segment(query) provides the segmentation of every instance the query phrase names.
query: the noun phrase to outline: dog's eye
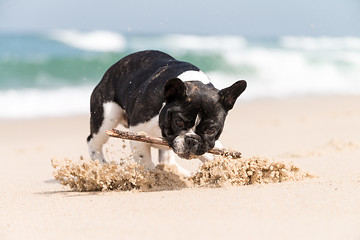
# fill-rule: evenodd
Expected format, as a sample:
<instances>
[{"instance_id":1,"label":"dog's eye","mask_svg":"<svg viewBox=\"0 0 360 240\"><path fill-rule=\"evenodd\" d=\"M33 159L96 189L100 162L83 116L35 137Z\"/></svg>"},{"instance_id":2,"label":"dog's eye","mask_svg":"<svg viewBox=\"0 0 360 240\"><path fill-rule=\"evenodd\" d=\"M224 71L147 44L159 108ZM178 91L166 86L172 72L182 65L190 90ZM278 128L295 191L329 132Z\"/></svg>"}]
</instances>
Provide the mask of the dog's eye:
<instances>
[{"instance_id":1,"label":"dog's eye","mask_svg":"<svg viewBox=\"0 0 360 240\"><path fill-rule=\"evenodd\" d=\"M183 128L185 124L183 120L179 118L177 118L176 120L175 118L175 123L178 128Z\"/></svg>"},{"instance_id":2,"label":"dog's eye","mask_svg":"<svg viewBox=\"0 0 360 240\"><path fill-rule=\"evenodd\" d=\"M216 128L214 127L209 127L211 128L207 128L205 131L206 134L211 135L215 134L216 130Z\"/></svg>"}]
</instances>

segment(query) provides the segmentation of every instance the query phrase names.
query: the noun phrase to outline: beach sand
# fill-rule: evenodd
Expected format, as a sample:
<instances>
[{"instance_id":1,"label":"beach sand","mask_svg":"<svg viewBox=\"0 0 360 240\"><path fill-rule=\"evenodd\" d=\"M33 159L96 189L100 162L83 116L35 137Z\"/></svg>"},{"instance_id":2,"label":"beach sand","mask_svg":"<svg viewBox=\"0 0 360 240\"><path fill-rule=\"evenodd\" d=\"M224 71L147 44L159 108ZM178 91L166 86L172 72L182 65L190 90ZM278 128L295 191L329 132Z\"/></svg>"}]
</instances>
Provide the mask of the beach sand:
<instances>
[{"instance_id":1,"label":"beach sand","mask_svg":"<svg viewBox=\"0 0 360 240\"><path fill-rule=\"evenodd\" d=\"M0 144L1 156L0 179L0 239L188 239L360 239L360 96L326 96L283 99L265 99L253 101L239 101L235 109L230 112L221 139L224 146L241 151L245 157L262 156L280 161L289 161L319 177L302 181L217 188L188 188L177 190L142 192L136 191L124 192L120 191L80 192L72 191L54 180L51 160L54 156L58 159L70 158L77 159L82 155L87 157L86 139L89 126L88 116L83 116L29 120L0 121ZM125 154L121 150L121 140L113 138L107 146L107 158L114 161ZM182 160L180 164L195 171L199 162Z\"/></svg>"}]
</instances>

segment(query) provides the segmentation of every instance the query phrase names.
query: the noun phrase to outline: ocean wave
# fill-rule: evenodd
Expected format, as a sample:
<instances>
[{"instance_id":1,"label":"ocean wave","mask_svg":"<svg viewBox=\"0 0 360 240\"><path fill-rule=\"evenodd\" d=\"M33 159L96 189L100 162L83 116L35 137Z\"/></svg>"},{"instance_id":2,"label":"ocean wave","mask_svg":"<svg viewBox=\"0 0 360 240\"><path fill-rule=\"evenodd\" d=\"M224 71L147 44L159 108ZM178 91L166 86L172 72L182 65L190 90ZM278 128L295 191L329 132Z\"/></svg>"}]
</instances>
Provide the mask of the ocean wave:
<instances>
[{"instance_id":1,"label":"ocean wave","mask_svg":"<svg viewBox=\"0 0 360 240\"><path fill-rule=\"evenodd\" d=\"M78 49L90 51L111 52L119 52L123 50L126 46L126 39L121 34L109 31L105 31L101 30L88 32L82 32L75 30L55 30L49 34L50 38L61 42Z\"/></svg>"},{"instance_id":2,"label":"ocean wave","mask_svg":"<svg viewBox=\"0 0 360 240\"><path fill-rule=\"evenodd\" d=\"M247 90L242 94L241 99L246 100L269 97L274 98L282 98L306 95L310 94L317 95L342 94L360 94L360 81L358 81L359 71L344 72L331 65L324 65L321 67L312 67L307 65L306 61L299 56L293 56L286 59L290 65L284 64L285 60L281 55L276 59L272 53L267 56L263 53L257 53L263 57L263 63L249 61L247 64L253 64L256 69L251 71L244 71L240 73L229 73L219 70L210 71L206 72L217 89L222 89L229 86L238 80L245 79L248 83ZM0 91L0 119L36 118L41 117L49 117L64 116L89 113L89 103L90 95L96 83L94 85L78 86L70 86L57 89L28 88L26 89L12 89ZM296 67L288 67L296 61ZM242 64L241 63L231 63L241 65Z\"/></svg>"},{"instance_id":3,"label":"ocean wave","mask_svg":"<svg viewBox=\"0 0 360 240\"><path fill-rule=\"evenodd\" d=\"M314 50L360 50L360 37L300 37L286 36L281 38L280 39L280 43L282 47L290 49Z\"/></svg>"},{"instance_id":4,"label":"ocean wave","mask_svg":"<svg viewBox=\"0 0 360 240\"><path fill-rule=\"evenodd\" d=\"M157 49L167 52L177 59L192 63L207 73L217 88L227 87L237 80L244 79L248 82L248 87L241 98L250 99L268 97L283 97L312 94L360 94L360 47L356 46L360 38L322 38L310 37L305 39L296 37L287 37L275 39L247 39L235 36L161 35L126 35L126 47L120 52L98 52L80 51L58 41L50 41L42 36L6 36L0 36L0 58L0 118L13 118L51 116L88 113L89 96L93 86L98 83L107 69L117 61L129 53L146 49Z\"/></svg>"},{"instance_id":5,"label":"ocean wave","mask_svg":"<svg viewBox=\"0 0 360 240\"><path fill-rule=\"evenodd\" d=\"M262 98L284 98L311 95L317 95L322 96L343 94L347 95L356 94L360 94L360 83L356 79L356 75L352 75L347 79L330 69L324 68L323 71L315 73L312 77L308 77L309 71L299 76L295 73L290 71L269 76L266 79L256 76L247 77L246 74L242 75L229 75L222 72L209 72L208 75L216 88L221 89L229 86L236 81L244 79L248 82L246 91L241 95L241 99L252 100ZM323 77L324 73L328 77ZM288 81L284 80L288 77Z\"/></svg>"},{"instance_id":6,"label":"ocean wave","mask_svg":"<svg viewBox=\"0 0 360 240\"><path fill-rule=\"evenodd\" d=\"M30 89L10 90L0 91L0 118L5 119L30 118L64 116L78 114L85 114L89 112L89 101L93 86L83 86L81 87L69 87L57 89Z\"/></svg>"},{"instance_id":7,"label":"ocean wave","mask_svg":"<svg viewBox=\"0 0 360 240\"><path fill-rule=\"evenodd\" d=\"M240 77L249 81L249 86L247 92L250 98L263 97L280 97L311 94L360 94L360 83L359 79L360 73L360 52L351 52L345 51L333 53L327 52L323 53L296 51L291 51L283 49L269 49L257 47L245 50L240 55L236 52L231 52L224 54L224 60L233 68L243 69L235 74L218 71L217 78L221 77L225 83L234 80L234 77Z\"/></svg>"}]
</instances>

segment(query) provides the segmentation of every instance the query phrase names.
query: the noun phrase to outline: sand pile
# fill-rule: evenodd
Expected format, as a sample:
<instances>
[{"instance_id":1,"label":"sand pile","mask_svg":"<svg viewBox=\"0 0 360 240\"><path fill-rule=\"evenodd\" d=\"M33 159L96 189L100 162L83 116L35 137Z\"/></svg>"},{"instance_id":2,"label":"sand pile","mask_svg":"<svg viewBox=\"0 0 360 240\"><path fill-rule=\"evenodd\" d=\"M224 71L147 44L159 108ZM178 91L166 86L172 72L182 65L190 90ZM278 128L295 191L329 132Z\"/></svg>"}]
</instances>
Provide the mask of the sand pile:
<instances>
[{"instance_id":1,"label":"sand pile","mask_svg":"<svg viewBox=\"0 0 360 240\"><path fill-rule=\"evenodd\" d=\"M67 185L72 189L78 191L87 191L118 190L125 191L134 190L147 191L170 190L179 189L187 187L207 187L238 186L259 183L273 183L287 181L294 181L314 177L311 175L302 171L297 167L290 163L282 162L275 162L263 157L256 157L237 159L218 157L216 160L207 162L201 166L199 170L190 178L186 178L182 176L171 166L159 165L154 170L150 171L146 170L141 166L135 163L128 161L120 164L113 162L106 164L99 163L98 161L84 160L73 161L69 159L62 161L56 159L52 159L52 164L55 169L54 176L61 184Z\"/></svg>"},{"instance_id":2,"label":"sand pile","mask_svg":"<svg viewBox=\"0 0 360 240\"><path fill-rule=\"evenodd\" d=\"M69 159L62 161L56 159L52 159L52 165L56 170L54 174L55 179L59 181L62 185L67 185L72 189L79 191L119 190L124 191L132 190L151 191L183 188L187 186L183 176L179 174L170 166L158 165L155 170L149 171L142 166L131 161L127 161L121 164L114 162L103 164L98 161L84 160L73 161Z\"/></svg>"},{"instance_id":3,"label":"sand pile","mask_svg":"<svg viewBox=\"0 0 360 240\"><path fill-rule=\"evenodd\" d=\"M255 157L237 159L225 158L218 158L214 161L210 161L203 164L195 175L187 179L195 186L217 187L224 186L239 186L260 183L258 184L267 183L274 183L286 181L295 181L314 177L310 174L303 171L292 163L284 162L279 162L273 161L267 158L254 156Z\"/></svg>"}]
</instances>

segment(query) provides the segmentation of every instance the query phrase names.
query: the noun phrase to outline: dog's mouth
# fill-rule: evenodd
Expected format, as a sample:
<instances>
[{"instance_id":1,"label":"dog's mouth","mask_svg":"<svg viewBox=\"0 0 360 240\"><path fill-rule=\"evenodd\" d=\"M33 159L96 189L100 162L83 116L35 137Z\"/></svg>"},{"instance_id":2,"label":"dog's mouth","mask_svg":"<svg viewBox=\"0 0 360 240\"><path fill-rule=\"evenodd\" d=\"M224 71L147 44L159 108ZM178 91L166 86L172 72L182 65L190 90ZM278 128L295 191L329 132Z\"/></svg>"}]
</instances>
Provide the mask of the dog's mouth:
<instances>
[{"instance_id":1,"label":"dog's mouth","mask_svg":"<svg viewBox=\"0 0 360 240\"><path fill-rule=\"evenodd\" d=\"M180 150L176 148L172 147L173 151L181 158L189 160L197 158L202 155L206 153L207 151L204 149L194 149L188 150L180 149Z\"/></svg>"},{"instance_id":2,"label":"dog's mouth","mask_svg":"<svg viewBox=\"0 0 360 240\"><path fill-rule=\"evenodd\" d=\"M179 157L185 159L189 160L193 159L198 158L198 155L196 155L190 152L180 153L176 153L178 152L174 151Z\"/></svg>"}]
</instances>

